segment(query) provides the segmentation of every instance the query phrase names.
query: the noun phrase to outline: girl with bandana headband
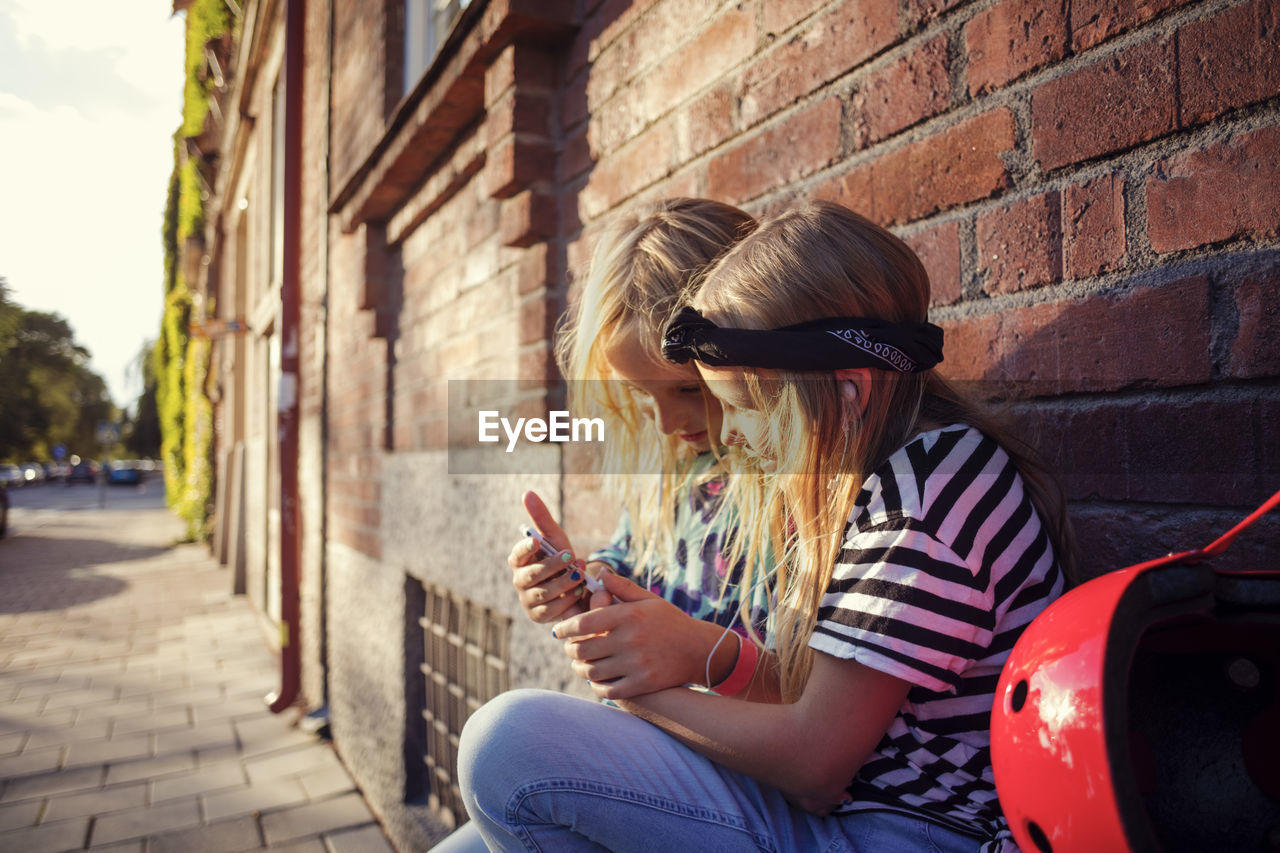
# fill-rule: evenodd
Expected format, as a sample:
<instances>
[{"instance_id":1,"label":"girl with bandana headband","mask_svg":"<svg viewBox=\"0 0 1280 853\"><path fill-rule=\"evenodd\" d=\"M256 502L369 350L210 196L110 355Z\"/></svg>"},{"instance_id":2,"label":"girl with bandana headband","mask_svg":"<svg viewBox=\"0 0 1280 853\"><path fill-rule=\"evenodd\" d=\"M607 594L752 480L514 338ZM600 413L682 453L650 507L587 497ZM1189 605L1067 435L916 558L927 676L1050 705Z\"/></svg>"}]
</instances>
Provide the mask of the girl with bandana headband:
<instances>
[{"instance_id":1,"label":"girl with bandana headband","mask_svg":"<svg viewBox=\"0 0 1280 853\"><path fill-rule=\"evenodd\" d=\"M728 252L665 331L664 352L673 363L693 362L723 408L722 439L756 476L733 476L732 497L755 546L780 555L773 579L783 703L736 703L677 686L620 701L631 717L602 706L593 715L573 713L567 696L514 690L480 711L463 730L461 770L473 815L492 849L725 850L1016 851L1000 809L991 772L989 718L1000 668L1020 631L1061 591L1072 568L1071 537L1060 492L1044 468L999 423L933 372L942 355L940 330L926 322L929 281L918 259L898 238L836 204L817 204L778 216ZM560 736L569 752L555 768L540 767L528 744ZM557 624L557 636L577 636L584 615ZM625 582L607 577L610 593L626 596Z\"/></svg>"}]
</instances>

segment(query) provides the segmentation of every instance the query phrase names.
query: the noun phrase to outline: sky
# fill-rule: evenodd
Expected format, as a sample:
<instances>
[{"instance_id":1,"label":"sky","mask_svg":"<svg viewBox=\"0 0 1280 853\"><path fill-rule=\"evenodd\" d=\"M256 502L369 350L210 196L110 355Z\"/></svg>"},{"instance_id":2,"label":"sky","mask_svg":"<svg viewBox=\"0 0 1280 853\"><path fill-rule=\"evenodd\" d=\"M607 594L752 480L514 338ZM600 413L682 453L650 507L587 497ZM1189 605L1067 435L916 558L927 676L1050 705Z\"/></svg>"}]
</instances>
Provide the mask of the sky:
<instances>
[{"instance_id":1,"label":"sky","mask_svg":"<svg viewBox=\"0 0 1280 853\"><path fill-rule=\"evenodd\" d=\"M78 342L92 353L90 368L104 379L117 406L131 409L143 387L134 363L145 344L158 336L163 309L163 251L161 231L168 181L173 166L172 137L182 118L184 18L171 15L172 0L0 0L0 275L7 279L13 301L27 309L59 313L70 323Z\"/></svg>"}]
</instances>

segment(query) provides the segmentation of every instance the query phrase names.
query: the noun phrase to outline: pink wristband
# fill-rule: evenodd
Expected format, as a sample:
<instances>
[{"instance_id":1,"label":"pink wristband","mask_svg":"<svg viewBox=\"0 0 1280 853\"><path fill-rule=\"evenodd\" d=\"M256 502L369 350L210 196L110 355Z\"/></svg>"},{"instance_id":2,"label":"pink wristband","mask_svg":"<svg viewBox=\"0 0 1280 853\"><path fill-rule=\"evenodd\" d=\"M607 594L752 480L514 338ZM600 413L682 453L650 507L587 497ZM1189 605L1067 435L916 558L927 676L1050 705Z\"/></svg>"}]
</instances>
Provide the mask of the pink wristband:
<instances>
[{"instance_id":1,"label":"pink wristband","mask_svg":"<svg viewBox=\"0 0 1280 853\"><path fill-rule=\"evenodd\" d=\"M744 638L739 633L739 652L733 669L727 678L712 688L717 693L723 696L731 696L736 694L747 687L755 673L758 661L758 649L754 642Z\"/></svg>"}]
</instances>

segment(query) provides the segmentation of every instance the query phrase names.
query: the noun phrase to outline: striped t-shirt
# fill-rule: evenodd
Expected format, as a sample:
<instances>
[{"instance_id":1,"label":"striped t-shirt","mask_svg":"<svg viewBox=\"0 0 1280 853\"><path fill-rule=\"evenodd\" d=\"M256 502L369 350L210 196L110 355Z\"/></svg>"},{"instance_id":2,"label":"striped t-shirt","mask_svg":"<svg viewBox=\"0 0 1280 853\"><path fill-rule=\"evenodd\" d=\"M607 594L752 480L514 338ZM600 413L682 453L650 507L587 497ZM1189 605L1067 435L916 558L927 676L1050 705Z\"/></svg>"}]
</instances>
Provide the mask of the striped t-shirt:
<instances>
[{"instance_id":1,"label":"striped t-shirt","mask_svg":"<svg viewBox=\"0 0 1280 853\"><path fill-rule=\"evenodd\" d=\"M1049 538L1010 458L996 442L969 426L954 425L921 434L896 452L866 480L847 525L831 583L823 599L811 647L838 658L854 660L913 684L891 727L848 788L854 802L840 813L883 808L904 811L996 842L1010 838L996 796L990 757L990 716L1000 670L1021 630L1063 590L1063 579Z\"/></svg>"}]
</instances>

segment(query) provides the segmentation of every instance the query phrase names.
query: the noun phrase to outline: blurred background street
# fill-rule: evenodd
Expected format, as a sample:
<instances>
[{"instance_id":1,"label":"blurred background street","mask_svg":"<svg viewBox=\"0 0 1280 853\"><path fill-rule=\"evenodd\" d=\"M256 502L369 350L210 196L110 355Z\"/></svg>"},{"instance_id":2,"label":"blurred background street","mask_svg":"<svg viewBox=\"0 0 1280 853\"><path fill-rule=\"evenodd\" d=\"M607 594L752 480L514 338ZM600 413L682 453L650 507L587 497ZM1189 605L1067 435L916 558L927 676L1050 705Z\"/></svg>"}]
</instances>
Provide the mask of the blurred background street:
<instances>
[{"instance_id":1,"label":"blurred background street","mask_svg":"<svg viewBox=\"0 0 1280 853\"><path fill-rule=\"evenodd\" d=\"M231 595L227 574L200 544L175 544L184 526L165 505L162 480L157 473L129 486L51 482L11 489L8 533L0 542L0 852L106 849L147 853L172 850L229 852L262 849L340 853L392 849L324 734L297 727L298 710L272 715L263 698L277 686L278 664L259 617L245 600Z\"/></svg>"}]
</instances>

